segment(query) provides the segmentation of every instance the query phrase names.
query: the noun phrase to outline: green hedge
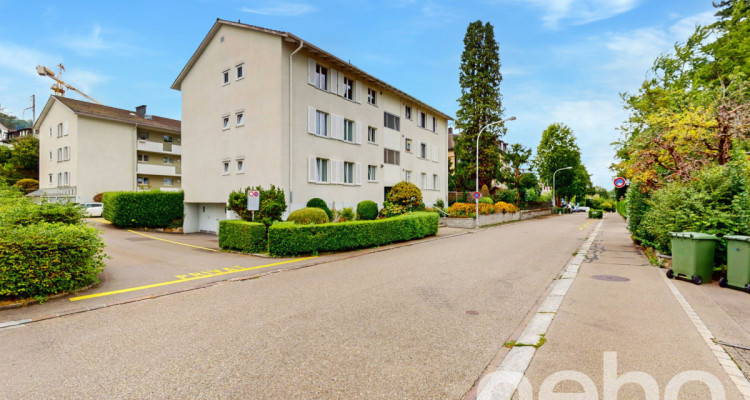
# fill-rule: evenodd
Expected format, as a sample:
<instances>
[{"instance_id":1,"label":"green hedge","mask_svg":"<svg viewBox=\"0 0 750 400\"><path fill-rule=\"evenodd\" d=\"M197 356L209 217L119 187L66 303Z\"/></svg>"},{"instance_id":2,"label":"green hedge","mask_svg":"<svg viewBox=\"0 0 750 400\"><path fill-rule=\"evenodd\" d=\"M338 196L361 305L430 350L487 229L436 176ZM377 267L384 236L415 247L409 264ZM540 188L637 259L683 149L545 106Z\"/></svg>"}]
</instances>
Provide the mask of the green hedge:
<instances>
[{"instance_id":1,"label":"green hedge","mask_svg":"<svg viewBox=\"0 0 750 400\"><path fill-rule=\"evenodd\" d=\"M588 214L588 218L596 219L600 219L603 218L603 210L591 209L589 209Z\"/></svg>"},{"instance_id":2,"label":"green hedge","mask_svg":"<svg viewBox=\"0 0 750 400\"><path fill-rule=\"evenodd\" d=\"M356 249L372 247L434 235L438 232L439 217L436 213L428 212L415 212L396 217L371 221L355 221L343 223L334 223L315 225L296 225L288 222L276 224L270 227L268 233L269 254L276 256L287 256Z\"/></svg>"},{"instance_id":3,"label":"green hedge","mask_svg":"<svg viewBox=\"0 0 750 400\"><path fill-rule=\"evenodd\" d=\"M266 227L263 223L238 220L223 220L219 222L219 245L222 249L226 249L252 253L263 253L267 251Z\"/></svg>"},{"instance_id":4,"label":"green hedge","mask_svg":"<svg viewBox=\"0 0 750 400\"><path fill-rule=\"evenodd\" d=\"M103 270L104 244L95 228L82 225L67 225L60 223L50 223L42 222L34 225L7 227L0 229L0 298L27 298L34 297L42 299L57 293L73 291L98 282L98 274Z\"/></svg>"},{"instance_id":5,"label":"green hedge","mask_svg":"<svg viewBox=\"0 0 750 400\"><path fill-rule=\"evenodd\" d=\"M107 220L120 227L134 227L157 228L173 227L175 221L180 221L184 216L184 195L182 191L176 192L146 191L144 192L106 192L103 196L103 217Z\"/></svg>"}]
</instances>

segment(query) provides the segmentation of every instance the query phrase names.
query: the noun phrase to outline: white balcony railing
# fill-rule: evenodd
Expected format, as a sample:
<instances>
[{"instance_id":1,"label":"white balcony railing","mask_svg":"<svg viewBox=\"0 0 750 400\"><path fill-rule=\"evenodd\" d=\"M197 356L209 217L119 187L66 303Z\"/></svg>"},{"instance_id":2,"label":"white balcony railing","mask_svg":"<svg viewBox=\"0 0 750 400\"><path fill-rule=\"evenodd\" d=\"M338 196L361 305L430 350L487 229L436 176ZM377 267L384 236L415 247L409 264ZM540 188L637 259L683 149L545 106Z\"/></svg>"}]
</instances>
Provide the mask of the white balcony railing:
<instances>
[{"instance_id":1,"label":"white balcony railing","mask_svg":"<svg viewBox=\"0 0 750 400\"><path fill-rule=\"evenodd\" d=\"M176 173L176 168L172 165L164 165L142 164L137 164L137 174L146 175L171 176L179 176L180 174Z\"/></svg>"},{"instance_id":2,"label":"white balcony railing","mask_svg":"<svg viewBox=\"0 0 750 400\"><path fill-rule=\"evenodd\" d=\"M137 150L142 151L158 153L172 154L177 155L181 155L181 146L172 144L171 146L171 150L165 150L164 143L141 140L138 140L137 145Z\"/></svg>"}]
</instances>

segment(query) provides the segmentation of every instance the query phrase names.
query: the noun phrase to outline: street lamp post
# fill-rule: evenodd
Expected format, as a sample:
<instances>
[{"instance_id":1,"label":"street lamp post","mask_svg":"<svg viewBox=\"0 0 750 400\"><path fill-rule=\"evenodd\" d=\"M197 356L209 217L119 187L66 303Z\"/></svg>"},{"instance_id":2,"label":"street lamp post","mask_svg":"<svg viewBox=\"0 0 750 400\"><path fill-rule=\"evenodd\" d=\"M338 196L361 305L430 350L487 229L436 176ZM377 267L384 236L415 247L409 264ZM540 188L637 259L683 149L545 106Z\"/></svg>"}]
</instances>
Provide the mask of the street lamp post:
<instances>
[{"instance_id":1,"label":"street lamp post","mask_svg":"<svg viewBox=\"0 0 750 400\"><path fill-rule=\"evenodd\" d=\"M475 188L475 192L479 192L478 182L479 164L479 139L483 131L487 128L491 126L503 123L503 122L516 120L516 116L514 116L498 121L490 123L481 128L477 136L476 147L476 165ZM478 228L479 220L479 199L475 198L476 205L475 220L475 228Z\"/></svg>"},{"instance_id":2,"label":"street lamp post","mask_svg":"<svg viewBox=\"0 0 750 400\"><path fill-rule=\"evenodd\" d=\"M561 168L557 170L553 173L553 186L552 190L553 196L552 198L553 202L553 208L556 207L555 185L555 174L560 171L563 170L573 169L571 168L573 167L569 166L567 167Z\"/></svg>"}]
</instances>

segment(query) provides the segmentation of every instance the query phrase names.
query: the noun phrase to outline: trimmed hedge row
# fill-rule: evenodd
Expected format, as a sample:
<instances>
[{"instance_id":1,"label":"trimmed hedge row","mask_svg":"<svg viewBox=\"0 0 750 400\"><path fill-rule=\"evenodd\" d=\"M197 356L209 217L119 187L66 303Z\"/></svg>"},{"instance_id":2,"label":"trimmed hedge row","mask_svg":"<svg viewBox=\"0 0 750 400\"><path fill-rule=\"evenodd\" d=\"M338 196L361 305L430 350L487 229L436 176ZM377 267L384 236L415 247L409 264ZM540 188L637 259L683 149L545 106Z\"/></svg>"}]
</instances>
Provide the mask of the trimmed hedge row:
<instances>
[{"instance_id":1,"label":"trimmed hedge row","mask_svg":"<svg viewBox=\"0 0 750 400\"><path fill-rule=\"evenodd\" d=\"M180 220L184 217L184 195L183 191L175 192L149 191L138 192L107 192L103 194L102 200L104 207L102 217L120 227L134 227L157 228L173 227L174 222Z\"/></svg>"},{"instance_id":2,"label":"trimmed hedge row","mask_svg":"<svg viewBox=\"0 0 750 400\"><path fill-rule=\"evenodd\" d=\"M287 256L356 249L379 246L401 241L416 239L437 234L439 222L438 214L430 212L416 212L391 218L369 221L356 221L344 223L332 223L316 225L297 225L286 222L272 225L268 231L268 245L270 254L274 256Z\"/></svg>"},{"instance_id":3,"label":"trimmed hedge row","mask_svg":"<svg viewBox=\"0 0 750 400\"><path fill-rule=\"evenodd\" d=\"M603 210L591 209L588 212L588 217L591 218L595 219L599 219L603 218Z\"/></svg>"},{"instance_id":4,"label":"trimmed hedge row","mask_svg":"<svg viewBox=\"0 0 750 400\"><path fill-rule=\"evenodd\" d=\"M82 225L72 225L42 222L34 225L6 227L0 230L0 298L28 298L33 297L41 299L51 295L63 292L72 292L94 283L98 283L98 275L104 268L104 244L95 228Z\"/></svg>"},{"instance_id":5,"label":"trimmed hedge row","mask_svg":"<svg viewBox=\"0 0 750 400\"><path fill-rule=\"evenodd\" d=\"M263 253L267 251L266 227L263 223L238 220L223 220L219 222L219 245L222 249L226 249L252 253Z\"/></svg>"}]
</instances>

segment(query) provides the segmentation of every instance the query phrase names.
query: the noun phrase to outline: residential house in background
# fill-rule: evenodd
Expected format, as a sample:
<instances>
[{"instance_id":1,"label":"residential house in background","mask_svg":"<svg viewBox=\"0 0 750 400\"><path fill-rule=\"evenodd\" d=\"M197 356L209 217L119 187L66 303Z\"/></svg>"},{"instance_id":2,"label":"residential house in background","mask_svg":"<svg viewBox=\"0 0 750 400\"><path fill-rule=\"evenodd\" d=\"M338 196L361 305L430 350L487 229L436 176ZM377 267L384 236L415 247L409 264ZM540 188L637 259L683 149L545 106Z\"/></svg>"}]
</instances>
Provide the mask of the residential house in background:
<instances>
[{"instance_id":1,"label":"residential house in background","mask_svg":"<svg viewBox=\"0 0 750 400\"><path fill-rule=\"evenodd\" d=\"M1 123L0 124L0 143L5 144L8 139L8 136L9 128L8 128Z\"/></svg>"},{"instance_id":2,"label":"residential house in background","mask_svg":"<svg viewBox=\"0 0 750 400\"><path fill-rule=\"evenodd\" d=\"M226 203L231 191L255 185L276 185L285 191L289 211L304 207L309 199L317 197L338 208L355 207L360 201L371 200L381 204L392 186L405 179L419 186L428 205L439 199L447 200L447 125L451 117L339 58L289 33L218 19L171 87L182 92L183 140L183 187L185 191L185 232L217 232L219 220L227 218Z\"/></svg>"},{"instance_id":3,"label":"residential house in background","mask_svg":"<svg viewBox=\"0 0 750 400\"><path fill-rule=\"evenodd\" d=\"M146 106L141 106L132 111L53 95L49 99L34 126L39 135L40 157L39 165L40 189L30 195L60 202L90 202L97 193L120 190L179 190L181 186L181 148L180 121L146 114Z\"/></svg>"}]
</instances>

